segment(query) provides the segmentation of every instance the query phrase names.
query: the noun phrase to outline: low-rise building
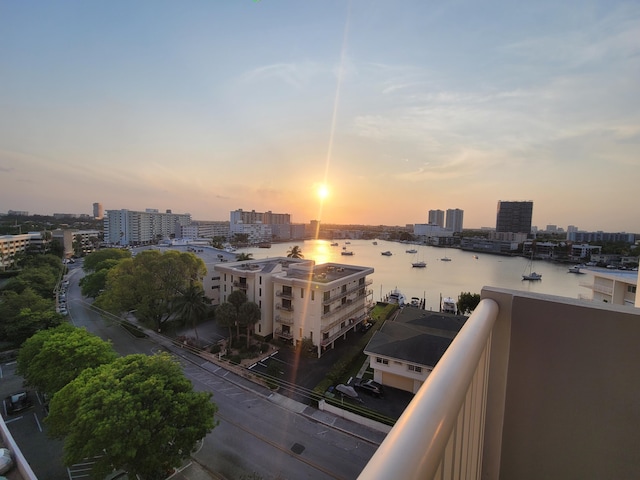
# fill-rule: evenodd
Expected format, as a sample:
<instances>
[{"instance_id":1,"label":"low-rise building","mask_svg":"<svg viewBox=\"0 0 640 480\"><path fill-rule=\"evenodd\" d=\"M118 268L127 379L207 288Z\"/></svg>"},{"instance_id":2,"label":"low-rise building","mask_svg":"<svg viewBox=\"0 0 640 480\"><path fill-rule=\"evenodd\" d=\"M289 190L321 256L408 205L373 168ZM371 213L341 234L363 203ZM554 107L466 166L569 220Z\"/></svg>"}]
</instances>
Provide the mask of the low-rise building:
<instances>
[{"instance_id":1,"label":"low-rise building","mask_svg":"<svg viewBox=\"0 0 640 480\"><path fill-rule=\"evenodd\" d=\"M593 302L640 307L640 299L636 294L638 279L638 271L617 271L595 270L585 270L585 273L591 275L592 279L588 282L581 283L580 285L593 291L590 298ZM588 295L581 298L589 299Z\"/></svg>"},{"instance_id":2,"label":"low-rise building","mask_svg":"<svg viewBox=\"0 0 640 480\"><path fill-rule=\"evenodd\" d=\"M333 347L335 341L358 327L366 317L367 311L373 292L368 288L373 282L366 277L374 272L373 268L331 263L316 265L314 261L284 257L217 264L213 267L220 277L219 302L225 302L229 294L238 289L245 292L249 300L255 302L261 310L261 318L254 328L255 334L266 339L276 337L296 345L306 339L313 343L318 355Z\"/></svg>"},{"instance_id":3,"label":"low-rise building","mask_svg":"<svg viewBox=\"0 0 640 480\"><path fill-rule=\"evenodd\" d=\"M406 306L393 321L387 321L373 336L364 351L369 357L370 365L374 372L374 380L381 384L414 393L418 391L466 321L467 317L428 311L412 306Z\"/></svg>"}]
</instances>

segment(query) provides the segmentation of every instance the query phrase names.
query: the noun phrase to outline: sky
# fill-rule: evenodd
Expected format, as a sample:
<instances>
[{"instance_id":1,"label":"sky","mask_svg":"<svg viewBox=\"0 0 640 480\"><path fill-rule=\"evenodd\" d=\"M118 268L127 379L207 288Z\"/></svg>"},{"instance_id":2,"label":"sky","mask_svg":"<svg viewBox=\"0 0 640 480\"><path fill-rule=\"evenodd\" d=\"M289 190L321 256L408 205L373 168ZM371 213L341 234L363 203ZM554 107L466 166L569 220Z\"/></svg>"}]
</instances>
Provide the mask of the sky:
<instances>
[{"instance_id":1,"label":"sky","mask_svg":"<svg viewBox=\"0 0 640 480\"><path fill-rule=\"evenodd\" d=\"M32 213L92 213L92 203L101 202L105 209L155 209L191 214L197 220L229 220L229 212L236 209L290 213L294 222L381 225L426 223L429 209L463 209L465 228L495 227L497 201L533 200L533 225L640 233L640 1L539 0L535 2L402 0L314 0L68 1L44 2L0 0L0 212L23 209ZM324 184L327 197L318 195Z\"/></svg>"}]
</instances>

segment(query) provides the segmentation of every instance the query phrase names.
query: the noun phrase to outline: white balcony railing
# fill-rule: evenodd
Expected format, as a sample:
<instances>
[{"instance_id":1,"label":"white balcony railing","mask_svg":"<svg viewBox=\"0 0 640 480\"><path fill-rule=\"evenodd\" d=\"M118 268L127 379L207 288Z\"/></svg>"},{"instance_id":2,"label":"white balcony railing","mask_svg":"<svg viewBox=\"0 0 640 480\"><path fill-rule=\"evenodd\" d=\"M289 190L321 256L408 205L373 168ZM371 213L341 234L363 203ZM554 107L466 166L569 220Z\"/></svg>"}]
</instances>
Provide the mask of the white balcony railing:
<instances>
[{"instance_id":1,"label":"white balcony railing","mask_svg":"<svg viewBox=\"0 0 640 480\"><path fill-rule=\"evenodd\" d=\"M491 334L498 312L498 304L490 299L484 299L480 303L417 394L360 475L360 480L456 478L467 479L479 479L481 473L488 373L488 363Z\"/></svg>"}]
</instances>

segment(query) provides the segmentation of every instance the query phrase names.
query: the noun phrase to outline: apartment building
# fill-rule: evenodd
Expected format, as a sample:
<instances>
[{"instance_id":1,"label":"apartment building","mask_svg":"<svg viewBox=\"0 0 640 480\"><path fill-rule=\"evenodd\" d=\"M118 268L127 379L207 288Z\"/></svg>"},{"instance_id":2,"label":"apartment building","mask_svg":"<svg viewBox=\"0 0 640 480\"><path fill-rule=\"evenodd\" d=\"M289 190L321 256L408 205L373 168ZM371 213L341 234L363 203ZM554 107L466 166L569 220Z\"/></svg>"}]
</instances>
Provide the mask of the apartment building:
<instances>
[{"instance_id":1,"label":"apartment building","mask_svg":"<svg viewBox=\"0 0 640 480\"><path fill-rule=\"evenodd\" d=\"M106 243L121 246L150 244L160 239L175 236L176 225L187 225L191 223L191 214L175 214L168 210L163 214L154 209L148 209L143 212L123 209L121 210L107 210L104 220L104 239Z\"/></svg>"},{"instance_id":2,"label":"apartment building","mask_svg":"<svg viewBox=\"0 0 640 480\"><path fill-rule=\"evenodd\" d=\"M592 290L591 300L598 303L606 303L618 305L633 306L640 307L640 298L636 294L638 279L638 271L617 271L595 270L584 270L592 279L588 282L580 283L581 286ZM581 295L581 298L588 299L588 297Z\"/></svg>"},{"instance_id":3,"label":"apartment building","mask_svg":"<svg viewBox=\"0 0 640 480\"><path fill-rule=\"evenodd\" d=\"M5 270L13 266L15 256L26 252L30 244L31 238L33 234L27 233L28 234L8 235L0 235L0 269Z\"/></svg>"},{"instance_id":4,"label":"apartment building","mask_svg":"<svg viewBox=\"0 0 640 480\"><path fill-rule=\"evenodd\" d=\"M231 292L238 289L244 291L249 299L259 306L262 314L260 320L255 326L255 334L265 338L275 337L296 344L306 338L312 341L319 357L328 349L333 348L335 341L344 336L363 322L373 293L369 288L372 281L366 277L374 272L373 268L331 263L317 265L311 260L276 257L275 258L220 264L214 267L220 278L220 302L225 302Z\"/></svg>"}]
</instances>

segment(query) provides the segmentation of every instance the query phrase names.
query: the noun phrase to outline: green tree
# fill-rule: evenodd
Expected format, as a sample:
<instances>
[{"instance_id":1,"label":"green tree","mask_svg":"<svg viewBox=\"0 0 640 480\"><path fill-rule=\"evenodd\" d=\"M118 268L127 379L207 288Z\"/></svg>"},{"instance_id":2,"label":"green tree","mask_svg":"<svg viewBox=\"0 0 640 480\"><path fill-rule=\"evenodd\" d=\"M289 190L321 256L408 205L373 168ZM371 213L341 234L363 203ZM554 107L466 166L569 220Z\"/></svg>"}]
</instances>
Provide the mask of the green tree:
<instances>
[{"instance_id":1,"label":"green tree","mask_svg":"<svg viewBox=\"0 0 640 480\"><path fill-rule=\"evenodd\" d=\"M248 301L242 304L241 304L238 310L238 322L247 328L247 348L250 344L250 337L253 332L253 326L260 320L261 316L261 312L259 306L254 302L250 302Z\"/></svg>"},{"instance_id":2,"label":"green tree","mask_svg":"<svg viewBox=\"0 0 640 480\"><path fill-rule=\"evenodd\" d=\"M165 323L173 317L173 301L192 284L199 284L207 270L203 261L191 253L172 250L162 253L155 250L147 250L138 254L135 258L121 260L108 274L105 292L100 295L96 301L96 306L118 315L129 310L136 310L136 316L142 321L152 325L160 331Z\"/></svg>"},{"instance_id":3,"label":"green tree","mask_svg":"<svg viewBox=\"0 0 640 480\"><path fill-rule=\"evenodd\" d=\"M237 325L238 315L236 307L232 304L228 302L224 302L218 306L215 310L215 318L219 325L223 327L227 327L229 330L229 345L233 344L232 343L232 329L234 325Z\"/></svg>"},{"instance_id":4,"label":"green tree","mask_svg":"<svg viewBox=\"0 0 640 480\"><path fill-rule=\"evenodd\" d=\"M119 264L120 260L112 259L107 259L96 264L93 272L88 274L80 280L79 284L83 295L88 297L95 298L105 290L108 276L108 272Z\"/></svg>"},{"instance_id":5,"label":"green tree","mask_svg":"<svg viewBox=\"0 0 640 480\"><path fill-rule=\"evenodd\" d=\"M27 384L47 394L51 397L79 375L85 368L91 368L114 361L117 356L110 344L82 329L78 328L66 323L55 328L39 331L24 342L20 349L17 361L17 370L25 379Z\"/></svg>"},{"instance_id":6,"label":"green tree","mask_svg":"<svg viewBox=\"0 0 640 480\"><path fill-rule=\"evenodd\" d=\"M174 310L179 317L187 324L189 324L193 327L196 337L199 338L197 328L197 324L205 318L209 310L210 299L205 294L203 288L199 285L190 285L184 293L176 297L174 301Z\"/></svg>"},{"instance_id":7,"label":"green tree","mask_svg":"<svg viewBox=\"0 0 640 480\"><path fill-rule=\"evenodd\" d=\"M253 254L249 253L239 253L237 254L236 255L236 260L239 261L245 261L252 260L253 258Z\"/></svg>"},{"instance_id":8,"label":"green tree","mask_svg":"<svg viewBox=\"0 0 640 480\"><path fill-rule=\"evenodd\" d=\"M167 354L149 356L138 354L119 358L111 363L84 371L55 395L50 404L50 415L45 419L51 436L64 439L64 464L71 465L89 457L98 457L93 472L95 476L107 474L115 468L127 471L130 477L140 476L146 479L162 479L169 468L179 466L182 460L187 457L201 439L217 425L214 419L217 408L211 401L211 393L194 391L191 382L185 377L179 364Z\"/></svg>"},{"instance_id":9,"label":"green tree","mask_svg":"<svg viewBox=\"0 0 640 480\"><path fill-rule=\"evenodd\" d=\"M86 273L99 270L98 265L107 260L114 260L118 261L127 258L131 258L131 254L129 250L123 249L107 248L109 249L101 249L86 256L83 262L83 269Z\"/></svg>"},{"instance_id":10,"label":"green tree","mask_svg":"<svg viewBox=\"0 0 640 480\"><path fill-rule=\"evenodd\" d=\"M289 249L287 253L287 257L292 258L296 258L296 259L300 258L304 258L304 256L300 247L296 245Z\"/></svg>"},{"instance_id":11,"label":"green tree","mask_svg":"<svg viewBox=\"0 0 640 480\"><path fill-rule=\"evenodd\" d=\"M476 308L479 303L481 299L480 294L473 294L469 292L463 292L459 295L457 304L458 310L463 315L467 314L471 312Z\"/></svg>"},{"instance_id":12,"label":"green tree","mask_svg":"<svg viewBox=\"0 0 640 480\"><path fill-rule=\"evenodd\" d=\"M0 300L0 337L14 345L18 346L37 331L59 325L64 318L55 312L54 299L42 298L32 288L27 286L19 293L12 290L4 291Z\"/></svg>"}]
</instances>

